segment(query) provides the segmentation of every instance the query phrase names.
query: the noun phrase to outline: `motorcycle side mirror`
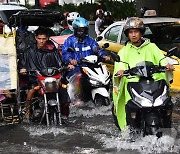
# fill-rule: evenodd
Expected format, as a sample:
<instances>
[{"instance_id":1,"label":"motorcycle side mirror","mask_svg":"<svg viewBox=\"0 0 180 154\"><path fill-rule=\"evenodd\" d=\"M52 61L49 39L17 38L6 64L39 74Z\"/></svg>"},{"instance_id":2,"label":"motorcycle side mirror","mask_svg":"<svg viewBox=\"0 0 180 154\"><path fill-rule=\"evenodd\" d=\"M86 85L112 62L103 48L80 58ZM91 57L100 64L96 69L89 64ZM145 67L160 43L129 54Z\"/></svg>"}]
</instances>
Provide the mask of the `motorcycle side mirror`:
<instances>
[{"instance_id":1,"label":"motorcycle side mirror","mask_svg":"<svg viewBox=\"0 0 180 154\"><path fill-rule=\"evenodd\" d=\"M104 43L106 44L103 44L102 48L104 49L109 47L109 43Z\"/></svg>"},{"instance_id":2,"label":"motorcycle side mirror","mask_svg":"<svg viewBox=\"0 0 180 154\"><path fill-rule=\"evenodd\" d=\"M113 52L111 52L111 57L114 61L119 62L120 62L120 56Z\"/></svg>"},{"instance_id":3,"label":"motorcycle side mirror","mask_svg":"<svg viewBox=\"0 0 180 154\"><path fill-rule=\"evenodd\" d=\"M102 36L98 36L95 40L98 41L100 41L104 38Z\"/></svg>"},{"instance_id":4,"label":"motorcycle side mirror","mask_svg":"<svg viewBox=\"0 0 180 154\"><path fill-rule=\"evenodd\" d=\"M75 49L71 47L68 47L67 51L70 52L75 52Z\"/></svg>"},{"instance_id":5,"label":"motorcycle side mirror","mask_svg":"<svg viewBox=\"0 0 180 154\"><path fill-rule=\"evenodd\" d=\"M176 47L171 48L169 51L168 49L167 56L169 57L175 55L175 53L176 53L178 48Z\"/></svg>"},{"instance_id":6,"label":"motorcycle side mirror","mask_svg":"<svg viewBox=\"0 0 180 154\"><path fill-rule=\"evenodd\" d=\"M169 50L168 51L166 56L159 61L159 67L160 65L162 60L168 57L170 58L170 57L175 55L177 51L178 48L176 47L174 47ZM173 59L173 58L172 57L172 59ZM178 63L179 65L179 62ZM174 64L174 63L173 62L173 64Z\"/></svg>"}]
</instances>

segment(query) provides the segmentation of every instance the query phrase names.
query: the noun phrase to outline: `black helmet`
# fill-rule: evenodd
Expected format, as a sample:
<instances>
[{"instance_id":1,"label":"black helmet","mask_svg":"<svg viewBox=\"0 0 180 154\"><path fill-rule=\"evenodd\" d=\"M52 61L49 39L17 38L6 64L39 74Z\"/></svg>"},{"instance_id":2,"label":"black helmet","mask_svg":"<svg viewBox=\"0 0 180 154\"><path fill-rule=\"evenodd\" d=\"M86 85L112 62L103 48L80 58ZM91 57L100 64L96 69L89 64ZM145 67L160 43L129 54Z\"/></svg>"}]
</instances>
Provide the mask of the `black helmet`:
<instances>
[{"instance_id":1,"label":"black helmet","mask_svg":"<svg viewBox=\"0 0 180 154\"><path fill-rule=\"evenodd\" d=\"M127 38L128 36L128 31L131 29L139 29L141 32L143 36L145 32L145 27L143 22L140 18L136 17L132 17L127 20L125 25L124 26L124 32Z\"/></svg>"}]
</instances>

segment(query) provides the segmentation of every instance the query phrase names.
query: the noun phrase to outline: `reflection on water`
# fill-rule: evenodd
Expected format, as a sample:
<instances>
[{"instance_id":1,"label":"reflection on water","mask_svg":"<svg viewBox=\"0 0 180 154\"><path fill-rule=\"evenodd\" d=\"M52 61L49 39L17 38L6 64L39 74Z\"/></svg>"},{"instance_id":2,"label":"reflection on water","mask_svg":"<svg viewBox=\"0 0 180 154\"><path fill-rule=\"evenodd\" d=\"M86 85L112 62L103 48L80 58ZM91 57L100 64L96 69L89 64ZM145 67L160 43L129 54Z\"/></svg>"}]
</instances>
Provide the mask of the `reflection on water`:
<instances>
[{"instance_id":1,"label":"reflection on water","mask_svg":"<svg viewBox=\"0 0 180 154\"><path fill-rule=\"evenodd\" d=\"M77 154L90 154L113 153L111 154L122 152L125 154L154 153L179 153L180 149L179 144L180 146L180 128L179 124L180 114L180 107L177 101L179 101L179 97L176 96L172 101L176 104L175 109L173 116L173 128L163 130L164 134L162 138L158 138L154 136L149 136L143 137L139 135L135 137L135 141L131 143L131 137L129 134L129 129L127 128L124 132L120 133L119 131L113 123L113 120L111 114L111 107L106 107L94 108L94 106L90 101L87 106L81 107L71 106L71 112L70 117L71 125L68 127L59 126L61 127L51 127L47 128L46 126L38 125L30 125L0 126L0 153L34 153L51 154L49 153L57 154L61 153L62 154L72 153Z\"/></svg>"}]
</instances>

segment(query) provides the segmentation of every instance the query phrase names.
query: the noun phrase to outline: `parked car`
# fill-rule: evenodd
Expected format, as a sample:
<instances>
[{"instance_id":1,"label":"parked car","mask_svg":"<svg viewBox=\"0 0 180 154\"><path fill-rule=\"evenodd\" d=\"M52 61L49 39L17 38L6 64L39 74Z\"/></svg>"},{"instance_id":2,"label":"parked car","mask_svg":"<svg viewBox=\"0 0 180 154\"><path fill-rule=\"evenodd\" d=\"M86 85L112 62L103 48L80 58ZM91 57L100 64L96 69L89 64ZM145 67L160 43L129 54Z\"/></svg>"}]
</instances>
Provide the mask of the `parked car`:
<instances>
[{"instance_id":1,"label":"parked car","mask_svg":"<svg viewBox=\"0 0 180 154\"><path fill-rule=\"evenodd\" d=\"M176 46L178 48L178 52L176 52L176 56L180 58L180 18L160 17L149 17L145 18L140 18L142 19L144 23L146 28L145 35L144 37L149 39L154 43L162 50L166 52L170 49ZM108 50L113 51L117 53L125 44L128 39L127 38L124 33L123 27L126 21L124 19L123 21L119 21L114 23L105 29L100 36L102 39L98 42L101 47L104 43L108 43L110 44ZM171 89L178 90L180 90L180 77L179 79L180 73L180 66L176 64L175 68L173 82L171 85ZM110 68L111 74L113 71L113 66L111 66Z\"/></svg>"},{"instance_id":2,"label":"parked car","mask_svg":"<svg viewBox=\"0 0 180 154\"><path fill-rule=\"evenodd\" d=\"M9 19L13 14L15 14L20 11L27 10L27 8L23 6L11 4L0 4L0 19L4 24L4 32L7 33L11 31L8 25Z\"/></svg>"}]
</instances>

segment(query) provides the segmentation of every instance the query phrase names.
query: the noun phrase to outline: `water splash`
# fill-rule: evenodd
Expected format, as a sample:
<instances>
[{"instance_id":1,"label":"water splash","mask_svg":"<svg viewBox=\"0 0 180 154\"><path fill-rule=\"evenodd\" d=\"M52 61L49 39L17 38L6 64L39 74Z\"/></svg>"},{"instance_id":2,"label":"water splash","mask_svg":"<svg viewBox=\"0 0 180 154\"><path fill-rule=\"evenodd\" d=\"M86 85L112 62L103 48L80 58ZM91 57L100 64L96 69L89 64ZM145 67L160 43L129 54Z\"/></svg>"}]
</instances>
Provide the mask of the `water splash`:
<instances>
[{"instance_id":1,"label":"water splash","mask_svg":"<svg viewBox=\"0 0 180 154\"><path fill-rule=\"evenodd\" d=\"M72 132L67 131L67 129L62 127L47 127L43 126L45 127L41 126L31 126L29 127L24 127L24 129L30 133L30 136L41 136L47 134L54 134L52 135L56 136L60 134L71 135L74 133Z\"/></svg>"},{"instance_id":2,"label":"water splash","mask_svg":"<svg viewBox=\"0 0 180 154\"><path fill-rule=\"evenodd\" d=\"M86 148L74 147L77 149L72 153L74 154L78 154L76 153L81 154L98 154L99 153L98 150L97 150L93 148Z\"/></svg>"},{"instance_id":3,"label":"water splash","mask_svg":"<svg viewBox=\"0 0 180 154\"><path fill-rule=\"evenodd\" d=\"M91 102L87 102L83 104L85 105L80 107L72 106L71 105L70 112L71 112L70 116L73 117L78 117L83 116L87 118L88 118L99 115L105 115L107 116L112 115L111 109L111 105L107 106L95 107L93 103Z\"/></svg>"},{"instance_id":4,"label":"water splash","mask_svg":"<svg viewBox=\"0 0 180 154\"><path fill-rule=\"evenodd\" d=\"M164 153L168 152L179 153L180 149L179 145L180 141L178 138L176 141L176 139L170 136L165 135L160 138L158 138L155 136L151 135L143 137L141 136L137 136L135 141L133 142L131 142L131 137L128 135L130 134L128 130L126 130L122 133L118 133L120 134L117 136L108 136L105 134L98 134L94 137L102 143L104 148L111 149L117 149L117 151L126 150L131 150L139 152L144 154L155 153Z\"/></svg>"}]
</instances>

